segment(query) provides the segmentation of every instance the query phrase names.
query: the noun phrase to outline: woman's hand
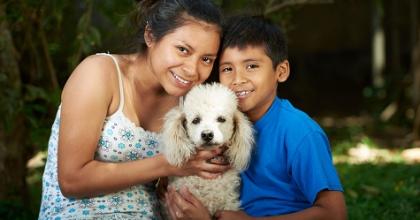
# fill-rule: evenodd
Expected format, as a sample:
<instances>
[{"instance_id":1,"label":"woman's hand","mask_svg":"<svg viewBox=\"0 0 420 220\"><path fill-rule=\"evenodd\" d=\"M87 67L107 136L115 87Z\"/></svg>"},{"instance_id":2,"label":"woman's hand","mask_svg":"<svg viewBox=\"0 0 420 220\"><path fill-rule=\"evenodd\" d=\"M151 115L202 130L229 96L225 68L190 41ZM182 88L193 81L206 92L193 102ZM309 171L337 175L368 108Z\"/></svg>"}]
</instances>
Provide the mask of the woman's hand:
<instances>
[{"instance_id":1,"label":"woman's hand","mask_svg":"<svg viewBox=\"0 0 420 220\"><path fill-rule=\"evenodd\" d=\"M211 220L210 214L206 207L185 187L184 187L177 191L172 187L168 187L168 191L166 195L166 201L168 212L172 219L178 219L199 220Z\"/></svg>"},{"instance_id":2,"label":"woman's hand","mask_svg":"<svg viewBox=\"0 0 420 220\"><path fill-rule=\"evenodd\" d=\"M217 156L222 154L225 149L222 147L218 147L210 150L198 150L196 154L186 163L181 167L176 169L174 173L175 176L188 176L195 175L199 176L203 178L210 179L215 178L227 171L231 167L226 164L222 164L214 162L209 162L213 158Z\"/></svg>"}]
</instances>

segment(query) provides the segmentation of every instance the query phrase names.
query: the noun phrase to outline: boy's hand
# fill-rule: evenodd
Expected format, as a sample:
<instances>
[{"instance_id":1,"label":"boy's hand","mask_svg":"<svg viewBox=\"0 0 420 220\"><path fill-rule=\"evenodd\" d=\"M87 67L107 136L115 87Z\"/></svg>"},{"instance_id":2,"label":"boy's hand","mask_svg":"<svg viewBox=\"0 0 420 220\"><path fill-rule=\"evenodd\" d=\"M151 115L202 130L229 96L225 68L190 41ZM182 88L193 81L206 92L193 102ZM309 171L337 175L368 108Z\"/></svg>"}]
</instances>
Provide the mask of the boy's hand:
<instances>
[{"instance_id":1,"label":"boy's hand","mask_svg":"<svg viewBox=\"0 0 420 220\"><path fill-rule=\"evenodd\" d=\"M200 220L211 220L211 217L206 207L193 195L189 191L185 186L178 191L177 191L172 187L168 187L168 192L166 195L166 202L171 219L177 219Z\"/></svg>"},{"instance_id":2,"label":"boy's hand","mask_svg":"<svg viewBox=\"0 0 420 220\"><path fill-rule=\"evenodd\" d=\"M251 218L253 217L247 215L245 212L241 211L217 211L215 215L216 219L221 220L229 220L233 219L248 220L252 220L255 218Z\"/></svg>"}]
</instances>

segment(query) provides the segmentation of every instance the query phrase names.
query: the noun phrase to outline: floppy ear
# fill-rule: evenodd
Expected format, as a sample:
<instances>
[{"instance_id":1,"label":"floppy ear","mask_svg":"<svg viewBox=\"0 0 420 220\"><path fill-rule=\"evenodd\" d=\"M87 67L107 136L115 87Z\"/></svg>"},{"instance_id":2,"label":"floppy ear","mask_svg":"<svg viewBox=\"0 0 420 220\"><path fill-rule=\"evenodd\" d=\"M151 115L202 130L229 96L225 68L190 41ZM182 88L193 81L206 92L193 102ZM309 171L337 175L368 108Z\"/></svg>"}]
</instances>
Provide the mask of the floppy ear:
<instances>
[{"instance_id":1,"label":"floppy ear","mask_svg":"<svg viewBox=\"0 0 420 220\"><path fill-rule=\"evenodd\" d=\"M252 151L252 147L254 143L253 135L253 131L251 122L246 118L242 112L236 111L234 115L234 132L232 136L230 145L225 153L228 158L230 163L236 170L241 171L247 168L251 155Z\"/></svg>"},{"instance_id":2,"label":"floppy ear","mask_svg":"<svg viewBox=\"0 0 420 220\"><path fill-rule=\"evenodd\" d=\"M179 107L175 107L165 115L165 120L163 129L162 134L163 153L170 164L173 165L180 166L186 161L195 153L195 149L192 143L189 141L185 126L185 116Z\"/></svg>"}]
</instances>

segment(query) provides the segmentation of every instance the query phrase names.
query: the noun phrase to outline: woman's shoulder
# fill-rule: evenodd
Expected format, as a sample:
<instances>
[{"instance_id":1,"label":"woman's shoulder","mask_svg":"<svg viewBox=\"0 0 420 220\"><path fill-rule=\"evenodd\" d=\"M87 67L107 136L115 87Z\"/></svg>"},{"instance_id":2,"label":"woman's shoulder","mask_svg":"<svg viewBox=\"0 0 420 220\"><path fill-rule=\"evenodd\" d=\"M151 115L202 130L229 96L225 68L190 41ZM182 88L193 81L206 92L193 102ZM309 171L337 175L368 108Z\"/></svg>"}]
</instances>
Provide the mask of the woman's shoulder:
<instances>
[{"instance_id":1,"label":"woman's shoulder","mask_svg":"<svg viewBox=\"0 0 420 220\"><path fill-rule=\"evenodd\" d=\"M113 81L117 78L115 77L117 70L113 60L109 57L102 55L90 55L81 61L76 67L69 77L68 82L77 81L77 82L81 81L85 81L89 82L91 80L97 83L104 83L106 85Z\"/></svg>"},{"instance_id":2,"label":"woman's shoulder","mask_svg":"<svg viewBox=\"0 0 420 220\"><path fill-rule=\"evenodd\" d=\"M110 75L105 73L107 73L116 71L116 67L114 62L111 57L112 56L99 54L95 54L93 55L87 56L86 58L82 60L73 73L75 73L81 71L87 71L95 74Z\"/></svg>"},{"instance_id":3,"label":"woman's shoulder","mask_svg":"<svg viewBox=\"0 0 420 220\"><path fill-rule=\"evenodd\" d=\"M100 55L90 55L81 61L76 67L69 77L63 89L63 96L67 93L82 92L82 91L86 94L96 94L105 97L112 97L113 91L115 86L118 79L116 67L114 63L111 58L106 56Z\"/></svg>"}]
</instances>

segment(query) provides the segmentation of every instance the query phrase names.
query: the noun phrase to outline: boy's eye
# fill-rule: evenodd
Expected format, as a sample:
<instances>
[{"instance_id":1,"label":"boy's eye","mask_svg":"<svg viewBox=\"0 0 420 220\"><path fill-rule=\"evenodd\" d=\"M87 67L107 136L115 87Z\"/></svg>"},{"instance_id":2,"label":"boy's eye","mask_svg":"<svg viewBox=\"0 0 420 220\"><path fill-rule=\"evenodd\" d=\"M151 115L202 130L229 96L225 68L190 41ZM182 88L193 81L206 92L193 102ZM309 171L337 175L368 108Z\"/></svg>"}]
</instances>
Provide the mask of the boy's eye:
<instances>
[{"instance_id":1,"label":"boy's eye","mask_svg":"<svg viewBox=\"0 0 420 220\"><path fill-rule=\"evenodd\" d=\"M225 68L221 68L220 71L220 72L224 73L227 72L231 72L232 70L232 68L230 67L223 67Z\"/></svg>"},{"instance_id":2,"label":"boy's eye","mask_svg":"<svg viewBox=\"0 0 420 220\"><path fill-rule=\"evenodd\" d=\"M182 46L177 46L177 49L181 52L185 54L187 54L189 52L188 49Z\"/></svg>"},{"instance_id":3,"label":"boy's eye","mask_svg":"<svg viewBox=\"0 0 420 220\"><path fill-rule=\"evenodd\" d=\"M256 64L250 64L246 66L246 69L250 70L248 69L254 69L260 67Z\"/></svg>"},{"instance_id":4,"label":"boy's eye","mask_svg":"<svg viewBox=\"0 0 420 220\"><path fill-rule=\"evenodd\" d=\"M206 64L212 64L213 63L213 59L212 59L209 57L203 57L202 61L203 60Z\"/></svg>"}]
</instances>

